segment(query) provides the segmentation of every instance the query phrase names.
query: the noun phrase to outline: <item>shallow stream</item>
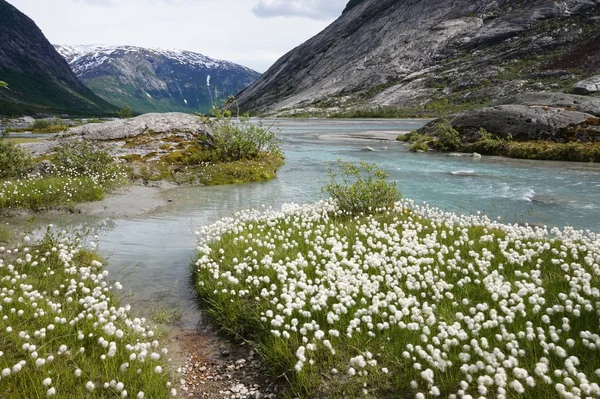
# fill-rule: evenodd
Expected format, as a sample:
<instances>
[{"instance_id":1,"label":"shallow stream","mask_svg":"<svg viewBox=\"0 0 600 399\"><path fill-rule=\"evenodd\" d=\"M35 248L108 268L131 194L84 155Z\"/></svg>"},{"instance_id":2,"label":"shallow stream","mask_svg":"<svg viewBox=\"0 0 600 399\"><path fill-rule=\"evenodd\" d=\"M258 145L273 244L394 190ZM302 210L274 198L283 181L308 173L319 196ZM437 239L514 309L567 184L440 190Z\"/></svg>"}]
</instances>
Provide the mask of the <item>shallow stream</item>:
<instances>
[{"instance_id":1,"label":"shallow stream","mask_svg":"<svg viewBox=\"0 0 600 399\"><path fill-rule=\"evenodd\" d=\"M483 212L492 217L500 217L503 221L558 226L570 225L582 229L600 230L600 165L575 163L515 160L496 157L454 157L437 153L414 154L408 151L406 146L397 142L367 141L343 136L365 132L383 132L412 130L421 126L423 121L401 120L307 120L268 121L280 128L285 141L286 165L279 170L277 179L266 183L225 186L175 189L161 194L173 202L158 211L137 218L100 222L105 227L98 232L101 252L109 259L109 270L133 295L130 302L151 308L180 308L184 310L182 320L184 327L194 328L200 317L195 308L194 294L189 284L190 263L194 255L195 238L194 231L200 227L244 209L265 205L276 207L286 202L304 203L326 198L321 188L328 180L326 163L337 160L377 162L396 181L404 197L431 204L449 211L465 213ZM97 221L76 216L70 217L49 215L37 218L37 223L52 223L65 226L81 225L84 221L95 225ZM367 145L376 151L363 151Z\"/></svg>"}]
</instances>

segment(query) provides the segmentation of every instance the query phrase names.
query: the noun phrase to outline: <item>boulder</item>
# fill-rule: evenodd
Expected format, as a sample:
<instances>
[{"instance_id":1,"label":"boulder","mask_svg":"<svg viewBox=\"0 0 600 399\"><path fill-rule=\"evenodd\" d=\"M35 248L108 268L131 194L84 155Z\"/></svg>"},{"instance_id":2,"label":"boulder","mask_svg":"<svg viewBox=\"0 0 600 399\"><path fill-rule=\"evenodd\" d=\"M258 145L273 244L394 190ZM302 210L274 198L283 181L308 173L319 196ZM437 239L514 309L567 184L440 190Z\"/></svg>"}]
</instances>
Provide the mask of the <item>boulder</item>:
<instances>
[{"instance_id":1,"label":"boulder","mask_svg":"<svg viewBox=\"0 0 600 399\"><path fill-rule=\"evenodd\" d=\"M574 85L572 92L576 94L580 94L585 95L600 92L600 74L578 82Z\"/></svg>"},{"instance_id":2,"label":"boulder","mask_svg":"<svg viewBox=\"0 0 600 399\"><path fill-rule=\"evenodd\" d=\"M211 135L207 126L201 121L199 117L188 114L172 112L174 113L151 113L128 119L120 119L108 122L97 124L89 124L69 129L61 138L66 138L77 136L87 140L105 141L112 140L121 140L130 138L149 133L159 134L182 133L196 135Z\"/></svg>"},{"instance_id":3,"label":"boulder","mask_svg":"<svg viewBox=\"0 0 600 399\"><path fill-rule=\"evenodd\" d=\"M520 94L510 97L504 98L498 101L498 105L520 104L523 105L534 105L564 108L590 114L595 116L600 117L600 98L579 95L551 92L530 92Z\"/></svg>"},{"instance_id":4,"label":"boulder","mask_svg":"<svg viewBox=\"0 0 600 399\"><path fill-rule=\"evenodd\" d=\"M479 140L480 136L476 133L482 128L499 137L506 138L511 137L516 140L547 140L559 142L567 141L572 135L571 130L576 127L591 124L598 119L591 114L557 108L538 106L516 105L502 105L500 106L488 107L462 113L450 117L449 121L452 126L461 133L462 140L466 142ZM427 124L419 132L435 136L435 125L441 120L437 119Z\"/></svg>"}]
</instances>

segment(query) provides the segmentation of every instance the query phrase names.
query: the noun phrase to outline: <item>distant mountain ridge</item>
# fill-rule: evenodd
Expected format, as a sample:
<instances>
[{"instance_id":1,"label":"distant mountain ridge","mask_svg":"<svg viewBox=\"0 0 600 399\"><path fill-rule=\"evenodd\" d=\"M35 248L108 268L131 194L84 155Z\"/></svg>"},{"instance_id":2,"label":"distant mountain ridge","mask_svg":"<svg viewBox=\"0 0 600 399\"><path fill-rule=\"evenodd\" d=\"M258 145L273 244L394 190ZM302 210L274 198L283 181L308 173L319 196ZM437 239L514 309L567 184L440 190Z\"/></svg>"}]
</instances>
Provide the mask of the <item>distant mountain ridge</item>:
<instances>
[{"instance_id":1,"label":"distant mountain ridge","mask_svg":"<svg viewBox=\"0 0 600 399\"><path fill-rule=\"evenodd\" d=\"M56 49L69 64L80 80L99 96L119 106L128 106L137 112L207 112L214 106L218 106L228 97L236 94L254 82L261 75L251 69L231 62L218 60L188 50L146 48L123 45L118 46L100 45L55 45Z\"/></svg>"},{"instance_id":2,"label":"distant mountain ridge","mask_svg":"<svg viewBox=\"0 0 600 399\"><path fill-rule=\"evenodd\" d=\"M600 53L597 49L600 42L600 0L418 0L351 0L341 16L321 32L282 57L252 85L237 96L241 109L252 113L326 114L349 110L368 110L388 107L396 109L430 109L467 107L493 103L502 98L526 92L541 91L571 91L576 81L600 74Z\"/></svg>"},{"instance_id":3,"label":"distant mountain ridge","mask_svg":"<svg viewBox=\"0 0 600 399\"><path fill-rule=\"evenodd\" d=\"M5 0L0 0L0 79L9 85L0 89L0 114L8 115L41 113L48 114L102 115L114 113L116 108L96 95L78 80L65 61L55 50L34 22Z\"/></svg>"}]
</instances>

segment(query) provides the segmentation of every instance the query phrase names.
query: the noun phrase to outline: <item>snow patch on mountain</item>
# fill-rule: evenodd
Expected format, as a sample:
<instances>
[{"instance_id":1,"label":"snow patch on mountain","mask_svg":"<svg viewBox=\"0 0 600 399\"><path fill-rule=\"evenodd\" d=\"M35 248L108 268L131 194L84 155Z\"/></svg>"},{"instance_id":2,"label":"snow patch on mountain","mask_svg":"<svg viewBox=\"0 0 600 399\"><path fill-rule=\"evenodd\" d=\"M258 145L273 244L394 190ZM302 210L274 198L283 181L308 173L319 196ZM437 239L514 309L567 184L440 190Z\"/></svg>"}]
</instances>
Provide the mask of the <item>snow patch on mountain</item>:
<instances>
[{"instance_id":1,"label":"snow patch on mountain","mask_svg":"<svg viewBox=\"0 0 600 399\"><path fill-rule=\"evenodd\" d=\"M148 56L162 56L174 61L176 63L183 65L208 69L221 69L226 70L237 69L242 66L228 61L214 59L191 51L176 49L144 48L135 46L121 45L54 45L59 54L68 61L74 71L78 76L101 65L106 62L111 62L111 60L127 53L135 53L144 54Z\"/></svg>"}]
</instances>

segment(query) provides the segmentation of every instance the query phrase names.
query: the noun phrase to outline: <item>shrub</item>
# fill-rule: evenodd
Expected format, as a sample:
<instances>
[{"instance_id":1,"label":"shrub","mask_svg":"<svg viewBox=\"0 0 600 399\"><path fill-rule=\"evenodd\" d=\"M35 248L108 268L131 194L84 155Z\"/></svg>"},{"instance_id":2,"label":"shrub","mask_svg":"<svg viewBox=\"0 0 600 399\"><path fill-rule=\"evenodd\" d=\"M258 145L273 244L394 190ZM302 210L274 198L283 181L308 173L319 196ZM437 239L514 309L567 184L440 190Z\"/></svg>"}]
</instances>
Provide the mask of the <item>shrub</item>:
<instances>
[{"instance_id":1,"label":"shrub","mask_svg":"<svg viewBox=\"0 0 600 399\"><path fill-rule=\"evenodd\" d=\"M54 119L42 119L36 120L31 127L32 131L40 133L56 133L67 130L69 126L62 123L60 119L56 118Z\"/></svg>"},{"instance_id":2,"label":"shrub","mask_svg":"<svg viewBox=\"0 0 600 399\"><path fill-rule=\"evenodd\" d=\"M460 148L461 144L460 133L452 127L450 123L446 120L442 120L435 126L433 135L437 137L436 146L439 150L444 151L454 151Z\"/></svg>"},{"instance_id":3,"label":"shrub","mask_svg":"<svg viewBox=\"0 0 600 399\"><path fill-rule=\"evenodd\" d=\"M24 175L29 168L33 166L33 162L31 157L28 152L17 145L7 140L0 139L0 178L17 178Z\"/></svg>"},{"instance_id":4,"label":"shrub","mask_svg":"<svg viewBox=\"0 0 600 399\"><path fill-rule=\"evenodd\" d=\"M416 132L412 132L409 139L411 143L409 147L409 151L414 152L423 151L425 152L429 150L429 143L432 141L430 137L424 134L420 134Z\"/></svg>"},{"instance_id":5,"label":"shrub","mask_svg":"<svg viewBox=\"0 0 600 399\"><path fill-rule=\"evenodd\" d=\"M52 160L63 175L74 177L87 176L92 178L103 185L113 183L123 177L123 172L108 151L96 148L86 141L71 141L54 148L55 154Z\"/></svg>"},{"instance_id":6,"label":"shrub","mask_svg":"<svg viewBox=\"0 0 600 399\"><path fill-rule=\"evenodd\" d=\"M401 197L400 193L397 188L396 183L387 181L388 176L386 172L379 168L374 164L370 164L363 162L356 164L345 162L338 160L336 167L329 167L330 183L324 186L323 190L330 194L332 198L336 200L338 205L341 210L351 214L373 213L383 209L392 207Z\"/></svg>"},{"instance_id":7,"label":"shrub","mask_svg":"<svg viewBox=\"0 0 600 399\"><path fill-rule=\"evenodd\" d=\"M124 107L117 111L117 116L122 119L132 118L133 116L133 112L131 108L127 106L124 106Z\"/></svg>"},{"instance_id":8,"label":"shrub","mask_svg":"<svg viewBox=\"0 0 600 399\"><path fill-rule=\"evenodd\" d=\"M238 122L229 117L222 114L214 118L203 118L203 121L212 129L212 136L204 136L199 139L199 144L204 148L210 151L213 162L229 162L243 160L252 160L261 158L267 155L282 156L281 144L281 140L279 136L279 130L266 126L261 122L255 124L250 122L249 117L241 117Z\"/></svg>"}]
</instances>

